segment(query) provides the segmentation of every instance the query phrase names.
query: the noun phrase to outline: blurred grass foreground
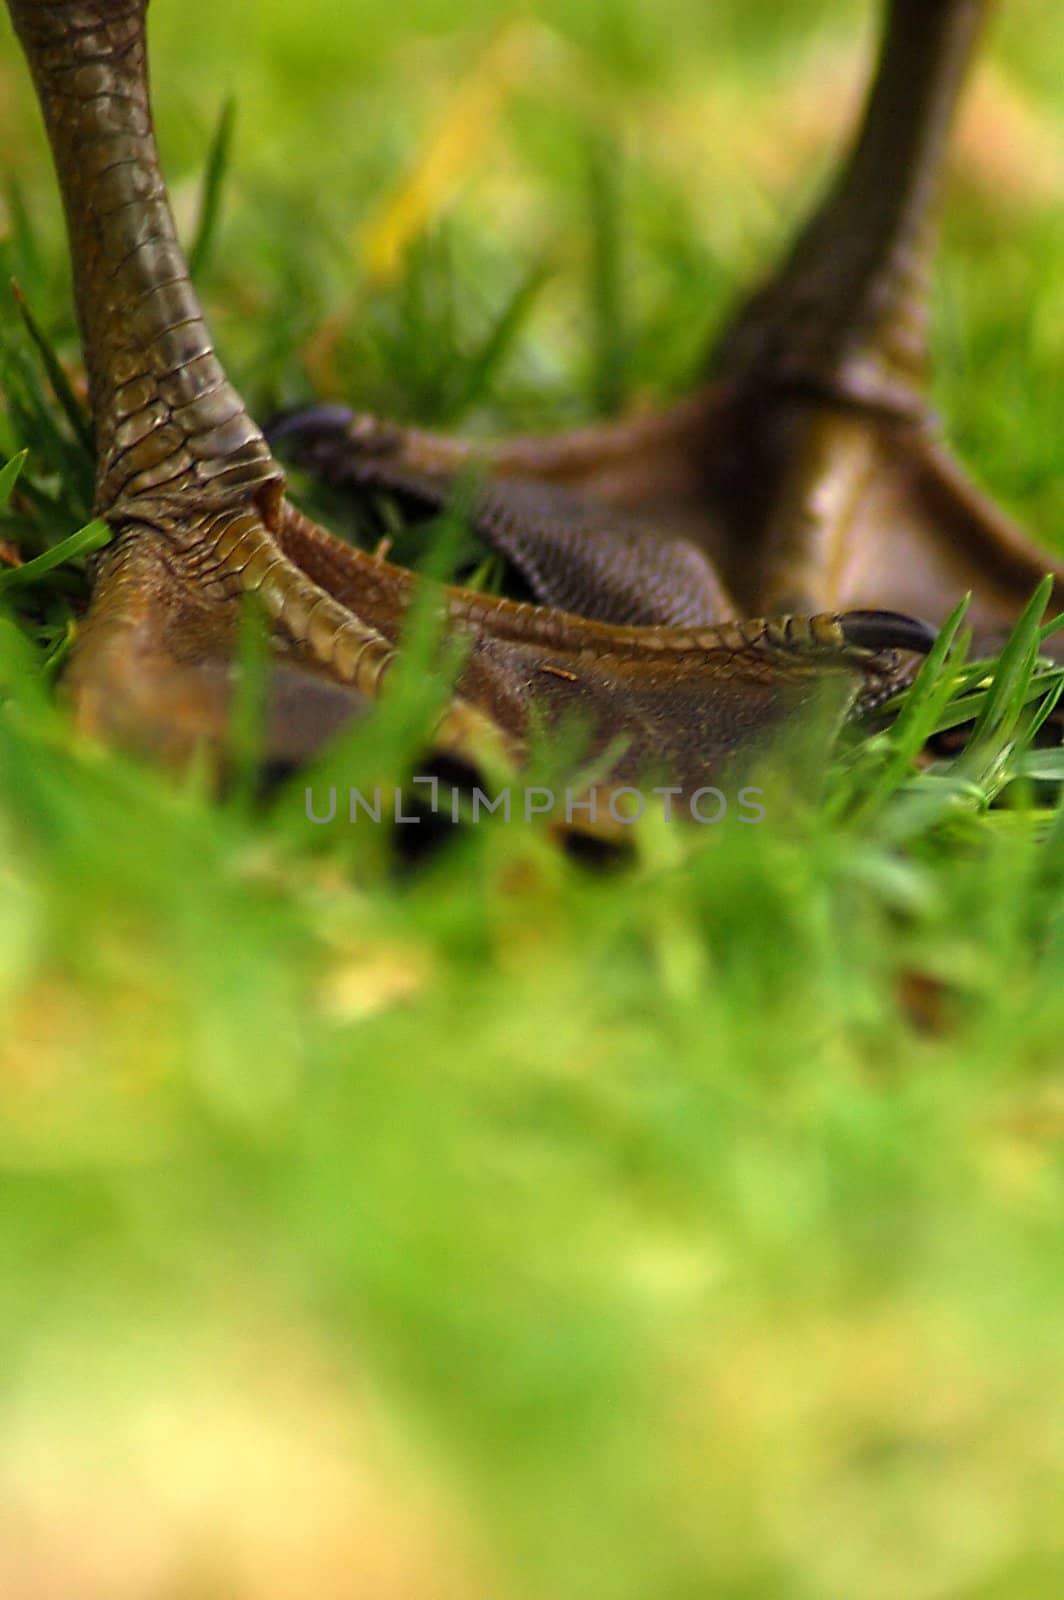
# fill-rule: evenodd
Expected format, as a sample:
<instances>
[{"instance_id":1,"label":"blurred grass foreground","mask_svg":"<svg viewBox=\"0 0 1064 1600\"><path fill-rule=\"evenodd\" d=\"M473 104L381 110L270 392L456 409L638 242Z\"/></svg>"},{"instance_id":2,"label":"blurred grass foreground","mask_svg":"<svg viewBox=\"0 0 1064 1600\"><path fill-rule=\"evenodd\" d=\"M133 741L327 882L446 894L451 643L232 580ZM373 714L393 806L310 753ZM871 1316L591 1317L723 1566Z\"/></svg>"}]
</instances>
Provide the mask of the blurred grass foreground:
<instances>
[{"instance_id":1,"label":"blurred grass foreground","mask_svg":"<svg viewBox=\"0 0 1064 1600\"><path fill-rule=\"evenodd\" d=\"M587 873L533 829L479 826L413 873L364 831L309 827L296 790L261 808L240 792L224 802L75 741L51 693L84 594L84 539L43 580L0 591L0 1598L21 1600L1056 1600L1064 1590L1064 852L1059 753L1024 747L1030 709L1060 689L1006 665L988 702L979 672L945 687L989 705L967 766L918 772L918 723L849 751L810 795L780 794L762 828L643 828L622 871ZM153 73L163 157L221 351L258 415L314 395L448 427L559 426L683 389L731 298L768 261L823 178L857 100L874 17L858 0L468 0L466 6L152 0ZM1047 542L1060 539L1064 279L1061 15L1053 0L1012 0L1001 8L957 140L937 292L937 405L975 474ZM50 550L89 519L85 449L46 384L6 283L15 276L77 399L80 378L59 212L27 77L5 16L0 31L0 458L30 452L0 497L0 573ZM204 172L213 138L221 207L205 227Z\"/></svg>"}]
</instances>

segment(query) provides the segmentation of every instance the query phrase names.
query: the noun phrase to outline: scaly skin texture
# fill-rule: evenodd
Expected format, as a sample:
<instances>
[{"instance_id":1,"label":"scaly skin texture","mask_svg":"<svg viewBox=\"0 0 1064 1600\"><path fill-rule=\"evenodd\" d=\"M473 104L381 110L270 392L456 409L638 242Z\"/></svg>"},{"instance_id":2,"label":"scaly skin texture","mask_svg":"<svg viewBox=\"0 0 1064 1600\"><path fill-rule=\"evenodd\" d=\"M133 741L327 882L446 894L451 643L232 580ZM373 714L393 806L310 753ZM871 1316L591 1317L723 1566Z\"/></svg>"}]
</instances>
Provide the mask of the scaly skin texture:
<instances>
[{"instance_id":1,"label":"scaly skin texture","mask_svg":"<svg viewBox=\"0 0 1064 1600\"><path fill-rule=\"evenodd\" d=\"M720 346L712 388L661 419L571 440L505 447L485 456L502 477L534 480L499 492L484 523L546 603L535 607L446 589L438 600L444 628L466 641L467 665L437 734L441 749L474 759L487 749L519 762L532 722L582 719L595 750L620 734L629 744L613 778L655 767L690 787L833 684L839 707L883 695L898 676L895 650L925 647L926 638L903 619L865 609L885 602L869 576L898 564L882 523L902 491L945 495L952 520L968 493L936 458L919 399L917 326L929 203L951 108L982 10L982 0L893 0L881 72L861 138L836 193L802 238L778 280L750 302ZM97 507L117 532L101 570L68 682L82 726L175 760L225 735L234 629L242 595L256 593L268 620L274 652L267 745L277 760L301 760L385 687L414 590L411 575L330 538L283 500L284 476L216 359L175 233L152 135L145 62L145 0L7 0L35 78L66 209L98 452ZM324 470L443 499L462 449L443 441L347 426L325 430ZM1003 568L986 616L1010 615L1046 562L972 500L964 564ZM584 494L656 513L649 524L590 512L548 486L568 474ZM858 615L822 601L828 573L861 571ZM900 110L917 123L913 137L893 143L884 133ZM805 613L746 623L737 618L764 609ZM936 568L927 595L946 588Z\"/></svg>"},{"instance_id":2,"label":"scaly skin texture","mask_svg":"<svg viewBox=\"0 0 1064 1600\"><path fill-rule=\"evenodd\" d=\"M285 556L273 532L280 517L283 474L217 361L176 235L156 152L148 99L144 27L146 0L98 0L87 4L17 0L11 14L31 65L63 193L74 266L75 293L88 373L98 455L96 509L114 524L117 540L104 568L73 674L73 690L83 723L176 754L204 735L217 734L226 703L224 661L231 647L235 601L241 593L256 592L283 648L325 668L357 694L374 691L390 653L383 637L312 584Z\"/></svg>"}]
</instances>

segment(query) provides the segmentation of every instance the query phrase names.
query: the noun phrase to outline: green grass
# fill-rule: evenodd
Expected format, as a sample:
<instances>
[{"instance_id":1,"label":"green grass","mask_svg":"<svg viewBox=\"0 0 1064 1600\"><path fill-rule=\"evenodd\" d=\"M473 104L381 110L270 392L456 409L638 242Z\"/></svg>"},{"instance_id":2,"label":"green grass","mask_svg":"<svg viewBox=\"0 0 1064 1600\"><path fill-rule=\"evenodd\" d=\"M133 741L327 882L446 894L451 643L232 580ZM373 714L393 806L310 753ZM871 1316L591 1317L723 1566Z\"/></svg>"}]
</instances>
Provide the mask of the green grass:
<instances>
[{"instance_id":1,"label":"green grass","mask_svg":"<svg viewBox=\"0 0 1064 1600\"><path fill-rule=\"evenodd\" d=\"M11 172L0 251L68 378L55 399L34 337L0 284L0 455L0 523L29 565L0 571L0 1592L9 1597L556 1597L560 1600L1055 1600L1062 1587L1064 1227L1064 845L1059 752L1032 744L1059 678L1037 666L1036 615L1027 617L995 669L937 655L894 722L848 742L814 783L799 749L764 773L766 822L690 829L649 821L622 870L590 873L560 856L543 829L484 823L417 871L397 865L381 828L309 822L300 785L258 805L240 783L224 801L76 741L52 692L84 594L92 468L78 435L77 352L55 199L15 43L0 30L0 165ZM856 42L865 8L856 5L552 0L523 23L493 0L354 8L350 20L320 0L213 6L155 0L160 141L224 355L259 413L321 392L420 420L479 427L559 424L683 387L728 299L774 248L823 171L825 151L790 128L764 148L742 135L749 169L697 129L735 101L761 113ZM939 281L938 406L975 472L1049 543L1063 527L1059 431L1064 241L1049 191L989 176L976 154L960 162ZM393 278L372 275L366 234L489 51L498 104ZM1049 3L1007 7L994 38L993 66L1051 151L1062 135ZM403 771L430 709L408 692L311 776L314 793ZM978 717L963 754L922 764L928 733Z\"/></svg>"}]
</instances>

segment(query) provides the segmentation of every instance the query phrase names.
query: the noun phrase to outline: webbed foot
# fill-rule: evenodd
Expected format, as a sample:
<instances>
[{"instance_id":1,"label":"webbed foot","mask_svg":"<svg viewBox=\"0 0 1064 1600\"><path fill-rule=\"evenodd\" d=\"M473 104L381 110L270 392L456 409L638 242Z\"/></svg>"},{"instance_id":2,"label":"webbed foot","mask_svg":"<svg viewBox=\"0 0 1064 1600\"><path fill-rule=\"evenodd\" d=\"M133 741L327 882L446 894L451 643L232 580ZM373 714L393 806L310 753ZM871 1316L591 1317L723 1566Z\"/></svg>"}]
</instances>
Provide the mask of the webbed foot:
<instances>
[{"instance_id":1,"label":"webbed foot","mask_svg":"<svg viewBox=\"0 0 1064 1600\"><path fill-rule=\"evenodd\" d=\"M473 513L482 536L504 554L540 601L611 619L643 620L640 596L660 622L703 616L883 607L941 622L967 590L977 645L999 644L1046 571L1058 580L1053 604L1064 608L1064 562L1038 546L971 481L950 454L927 404L927 298L937 191L954 107L988 10L988 0L888 0L878 64L853 145L826 197L800 233L780 271L741 306L711 352L711 377L699 392L665 409L554 437L471 442L390 426L330 404L282 417L270 437L326 481L354 492L383 487L415 504L442 505L457 472L475 468L489 477Z\"/></svg>"},{"instance_id":2,"label":"webbed foot","mask_svg":"<svg viewBox=\"0 0 1064 1600\"><path fill-rule=\"evenodd\" d=\"M394 663L415 588L411 573L349 547L308 521L284 498L284 475L216 359L176 236L154 145L147 91L143 0L7 0L35 78L65 201L98 450L97 507L115 529L116 541L103 559L69 680L78 718L89 728L174 760L224 741L232 691L234 642L242 597L255 593L267 622L271 642L266 756L280 762L303 759L382 692ZM696 787L720 760L759 742L832 684L841 712L858 699L874 703L898 681L901 653L928 646L924 630L879 609L882 595L864 595L856 618L817 603L754 622L736 553L690 542L686 529L604 516L567 496L545 455L527 475L529 446L495 456L500 473L529 479L523 488L484 491L495 538L523 571L540 605L441 588L438 603L444 632L464 641L466 656L457 689L435 732L438 749L475 762L486 752L518 765L534 729L579 718L595 751L621 741L611 780L651 770ZM729 379L660 421L639 425L659 437L650 476L681 457L688 477L728 478L732 470L675 450L676 417L684 440L734 422L735 386ZM602 465L594 449L574 477L582 490ZM572 441L547 456L581 455Z\"/></svg>"}]
</instances>

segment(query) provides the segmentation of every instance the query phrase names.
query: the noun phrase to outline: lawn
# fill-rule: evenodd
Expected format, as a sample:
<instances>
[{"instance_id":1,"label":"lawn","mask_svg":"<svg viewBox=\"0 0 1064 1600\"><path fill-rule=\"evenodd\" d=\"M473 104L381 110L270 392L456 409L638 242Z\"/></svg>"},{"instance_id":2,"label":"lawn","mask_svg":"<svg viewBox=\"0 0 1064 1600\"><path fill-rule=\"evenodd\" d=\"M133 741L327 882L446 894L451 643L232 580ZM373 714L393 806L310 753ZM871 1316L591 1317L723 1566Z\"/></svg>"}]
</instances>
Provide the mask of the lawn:
<instances>
[{"instance_id":1,"label":"lawn","mask_svg":"<svg viewBox=\"0 0 1064 1600\"><path fill-rule=\"evenodd\" d=\"M1032 719L1060 685L1035 669L1031 618L994 679L938 662L895 726L846 743L827 773L793 747L764 772L766 821L685 828L648 818L623 861L597 871L562 855L544 829L485 822L412 869L381 827L310 822L301 783L262 800L240 783L223 799L76 740L53 693L86 585L77 553L35 584L0 584L0 1588L5 1600L703 1600L1056 1600L1064 1588L1064 832L1058 751L1031 749ZM318 395L441 426L552 428L685 388L715 324L815 192L856 99L871 8L838 0L541 0L365 4L153 0L153 67L162 154L219 348L257 415ZM936 295L936 403L972 472L1047 543L1064 544L1061 21L1052 0L1014 0L997 19L958 140ZM59 211L26 75L5 18L0 33L0 460L31 448L16 486L0 479L0 548L37 556L88 522L92 473L6 285L13 275L76 392L80 383ZM315 771L314 786L389 779L412 759L421 714L414 691ZM949 695L981 717L966 754L922 765L924 734L950 720ZM221 204L204 225L204 174L213 145Z\"/></svg>"}]
</instances>

